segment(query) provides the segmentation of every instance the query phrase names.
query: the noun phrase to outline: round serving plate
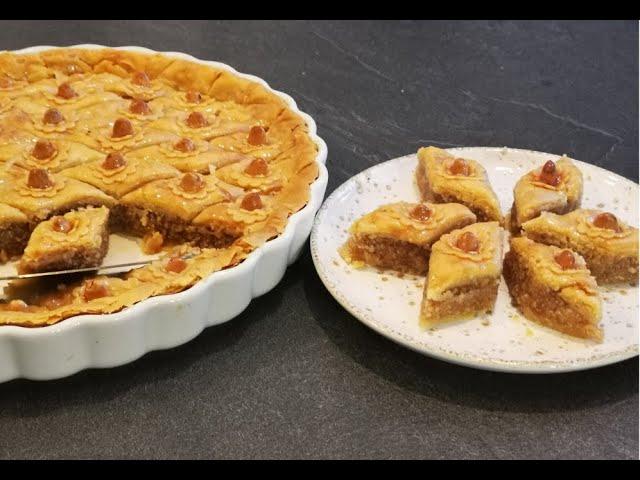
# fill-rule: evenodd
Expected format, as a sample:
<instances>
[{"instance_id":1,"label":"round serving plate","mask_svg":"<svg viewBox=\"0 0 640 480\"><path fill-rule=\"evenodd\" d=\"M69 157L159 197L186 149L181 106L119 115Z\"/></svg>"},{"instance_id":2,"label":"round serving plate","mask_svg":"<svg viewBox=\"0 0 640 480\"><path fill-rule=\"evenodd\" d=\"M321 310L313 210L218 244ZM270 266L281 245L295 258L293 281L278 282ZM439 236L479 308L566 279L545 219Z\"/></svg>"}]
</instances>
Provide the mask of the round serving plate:
<instances>
[{"instance_id":1,"label":"round serving plate","mask_svg":"<svg viewBox=\"0 0 640 480\"><path fill-rule=\"evenodd\" d=\"M414 181L417 155L409 155L379 164L351 178L332 193L317 215L311 235L311 252L318 274L328 290L345 309L370 328L398 343L423 354L466 366L489 370L528 373L553 373L593 368L621 361L638 355L638 287L622 286L602 287L604 341L600 344L571 337L539 325L526 319L512 306L506 285L502 279L493 313L427 330L420 327L418 320L425 277L403 276L367 267L356 269L347 264L337 252L347 239L348 229L354 220L383 204L399 201L419 202L419 193ZM509 148L492 148L478 147L448 149L452 154L480 161L487 170L490 181L500 201L503 212L509 212L513 199L512 191L517 178L559 155ZM584 193L582 207L610 210L629 225L638 226L638 185L618 175L593 165L576 161L584 176ZM508 250L508 237L504 246Z\"/></svg>"},{"instance_id":2,"label":"round serving plate","mask_svg":"<svg viewBox=\"0 0 640 480\"><path fill-rule=\"evenodd\" d=\"M249 304L252 299L267 292L276 286L282 278L288 265L297 259L308 238L315 215L322 203L328 180L326 165L327 145L317 134L316 124L312 118L298 109L294 100L287 94L274 90L261 78L241 73L223 63L199 60L187 54L172 52L157 52L144 48L127 46L114 49L151 54L159 54L206 65L228 71L240 77L260 84L282 98L291 110L300 115L308 125L310 136L319 148L316 158L320 174L311 186L309 202L303 209L291 216L283 233L254 251L239 265L213 274L183 292L149 298L117 313L102 315L79 315L48 327L28 328L13 326L0 326L0 382L21 378L43 380L65 377L87 368L104 368L122 365L133 361L150 351L174 347L187 342L195 337L206 327L223 323L239 315ZM111 47L89 44L66 47L39 46L11 52L17 54L31 54L58 48L102 49Z\"/></svg>"}]
</instances>

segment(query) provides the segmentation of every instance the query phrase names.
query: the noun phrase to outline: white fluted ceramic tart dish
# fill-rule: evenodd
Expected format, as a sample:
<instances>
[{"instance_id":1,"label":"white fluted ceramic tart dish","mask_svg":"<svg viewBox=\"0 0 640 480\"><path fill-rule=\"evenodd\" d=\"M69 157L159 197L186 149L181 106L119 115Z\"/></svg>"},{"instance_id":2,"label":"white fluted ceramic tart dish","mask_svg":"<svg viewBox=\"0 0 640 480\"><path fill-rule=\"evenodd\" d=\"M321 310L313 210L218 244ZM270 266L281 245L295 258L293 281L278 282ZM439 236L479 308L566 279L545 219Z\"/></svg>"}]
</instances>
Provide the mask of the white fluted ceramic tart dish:
<instances>
[{"instance_id":1,"label":"white fluted ceramic tart dish","mask_svg":"<svg viewBox=\"0 0 640 480\"><path fill-rule=\"evenodd\" d=\"M326 145L316 134L314 119L299 111L291 96L272 90L262 79L239 73L225 64L199 60L185 54L132 47L109 48L92 44L61 48L45 46L0 53L0 256L0 276L44 265L56 255L53 265L73 267L81 259L105 257L103 239L110 242L105 264L141 255L140 246L163 256L151 264L119 275L89 275L40 293L43 284L5 284L0 311L0 382L15 378L50 379L66 376L86 368L120 366L153 350L174 347L192 339L206 327L228 321L244 310L252 299L272 289L299 254L309 234L314 216L321 204L327 184ZM75 255L59 255L61 238ZM101 226L89 228L83 217L102 222ZM29 252L29 263L19 256Z\"/></svg>"}]
</instances>

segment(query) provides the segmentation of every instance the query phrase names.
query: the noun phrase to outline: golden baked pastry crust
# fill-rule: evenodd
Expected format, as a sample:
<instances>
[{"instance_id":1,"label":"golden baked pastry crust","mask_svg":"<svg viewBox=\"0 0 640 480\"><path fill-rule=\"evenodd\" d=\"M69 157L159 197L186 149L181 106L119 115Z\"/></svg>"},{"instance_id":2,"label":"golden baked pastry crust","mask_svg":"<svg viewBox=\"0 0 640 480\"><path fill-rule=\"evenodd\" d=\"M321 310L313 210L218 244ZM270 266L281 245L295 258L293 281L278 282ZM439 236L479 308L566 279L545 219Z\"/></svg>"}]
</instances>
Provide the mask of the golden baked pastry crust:
<instances>
[{"instance_id":1,"label":"golden baked pastry crust","mask_svg":"<svg viewBox=\"0 0 640 480\"><path fill-rule=\"evenodd\" d=\"M442 203L450 202L461 203L465 205L477 216L479 221L497 221L501 224L503 220L498 199L489 182L486 171L480 163L470 159L457 159L463 162L465 169L464 174L457 174L452 172L452 167L457 158L447 151L431 146L418 149L418 166L416 170L416 180L423 200Z\"/></svg>"},{"instance_id":2,"label":"golden baked pastry crust","mask_svg":"<svg viewBox=\"0 0 640 480\"><path fill-rule=\"evenodd\" d=\"M176 169L168 165L147 159L135 159L124 157L124 164L117 168L110 169L104 167L104 158L61 171L64 176L90 184L115 198L120 198L134 190L138 189L150 182L179 176L180 172Z\"/></svg>"},{"instance_id":3,"label":"golden baked pastry crust","mask_svg":"<svg viewBox=\"0 0 640 480\"><path fill-rule=\"evenodd\" d=\"M340 250L340 254L347 262L357 266L368 264L376 267L396 270L402 272L423 275L427 272L431 247L443 234L472 223L476 220L475 215L464 205L453 203L440 204L428 203L419 204L406 202L398 202L392 204L384 205L355 221L350 228L350 238Z\"/></svg>"},{"instance_id":4,"label":"golden baked pastry crust","mask_svg":"<svg viewBox=\"0 0 640 480\"><path fill-rule=\"evenodd\" d=\"M564 269L556 259L563 249L538 243L526 237L515 237L510 239L510 250L504 257L504 276L514 304L525 316L531 320L572 336L601 341L604 335L598 324L601 318L601 301L598 293L596 281L591 275L583 258L575 252L570 252L576 264Z\"/></svg>"},{"instance_id":5,"label":"golden baked pastry crust","mask_svg":"<svg viewBox=\"0 0 640 480\"><path fill-rule=\"evenodd\" d=\"M522 224L523 234L534 241L564 248L569 248L580 254L586 261L588 268L599 284L616 283L624 282L637 285L638 279L638 252L639 248L638 229L630 226L619 220L614 221L614 228L600 228L594 224L595 219L601 214L612 215L599 210L585 209L579 209L564 215L559 215L545 211L538 217Z\"/></svg>"},{"instance_id":6,"label":"golden baked pastry crust","mask_svg":"<svg viewBox=\"0 0 640 480\"><path fill-rule=\"evenodd\" d=\"M473 224L444 235L433 245L429 265L429 270L425 284L421 312L421 325L429 326L486 312L492 310L495 302L502 269L502 249L503 230L498 222L484 222ZM462 249L460 241L470 234L474 239L474 247L468 250Z\"/></svg>"},{"instance_id":7,"label":"golden baked pastry crust","mask_svg":"<svg viewBox=\"0 0 640 480\"><path fill-rule=\"evenodd\" d=\"M215 67L166 56L108 49L57 49L22 56L6 52L0 54L0 195L7 211L13 207L25 215L11 223L9 212L3 217L12 225L26 225L27 231L53 215L90 205L111 207L111 228L138 235L149 233L150 227L141 224L142 212L152 212L164 217L168 237L199 243L201 229L218 236L203 243L215 245L220 250L203 250L189 265L199 262L197 268L171 273L151 266L136 270L134 274L103 279L109 285L107 296L88 300L83 297L81 284L70 292L24 298L27 305L0 303L0 323L34 326L50 324L80 313L107 313L119 310L148 297L187 288L216 270L234 265L254 249L283 232L290 215L307 205L311 184L318 177L317 150L303 118L291 110L283 99L261 85ZM206 197L199 199L199 193L179 191L180 172L187 174L198 172L204 179ZM25 184L31 169L46 169L56 184L34 194ZM251 192L260 192L264 199L264 212L245 214L237 209L242 197ZM107 154L120 153L128 160L128 167L110 176L98 171ZM235 162L245 167L257 158L264 161L252 176L231 167ZM229 204L214 215L201 217L197 226L192 223L196 216L217 203ZM31 155L37 142L50 142L56 148L43 148L44 154ZM92 284L90 297L107 291L100 282ZM184 144L182 152L174 146L185 137L194 144ZM156 268L156 275L143 275ZM131 165L142 167L131 173Z\"/></svg>"}]
</instances>

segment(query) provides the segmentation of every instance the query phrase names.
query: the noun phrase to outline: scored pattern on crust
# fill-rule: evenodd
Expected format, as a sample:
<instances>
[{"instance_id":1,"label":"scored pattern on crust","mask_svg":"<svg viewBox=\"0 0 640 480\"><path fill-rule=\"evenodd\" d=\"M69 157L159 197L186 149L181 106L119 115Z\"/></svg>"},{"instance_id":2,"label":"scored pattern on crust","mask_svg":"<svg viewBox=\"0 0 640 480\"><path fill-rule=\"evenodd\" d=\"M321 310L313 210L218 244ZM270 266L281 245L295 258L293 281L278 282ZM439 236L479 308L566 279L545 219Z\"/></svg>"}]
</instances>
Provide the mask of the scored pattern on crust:
<instances>
[{"instance_id":1,"label":"scored pattern on crust","mask_svg":"<svg viewBox=\"0 0 640 480\"><path fill-rule=\"evenodd\" d=\"M64 296L64 305L37 300L25 311L7 311L6 304L0 304L0 324L35 326L49 324L83 313L108 313L120 310L150 296L182 290L217 270L235 265L254 249L283 231L290 215L304 207L309 198L310 185L318 176L318 146L311 138L308 126L302 116L292 111L283 99L261 84L218 68L162 55L110 49L49 49L36 54L0 53L0 77L11 77L15 86L0 89L0 145L7 140L1 137L21 129L36 137L80 144L104 154L118 152L126 156L153 145L174 143L182 137L209 144L202 153L220 151L219 168L259 156L274 164L278 187L273 189L272 178L238 183L232 187L247 191L260 190L271 197L264 202L266 212L253 211L244 216L234 208L228 209L229 221L242 225L245 230L234 243L208 254L216 261L202 261L198 277L186 275L179 288L160 284L149 285L128 273L121 279L111 278L106 282L114 286L106 297L85 301L79 293L84 285L70 285L67 289L75 294ZM267 145L249 145L246 138L251 126L261 125L269 132ZM191 128L184 121L190 112L205 111L209 124L201 128ZM132 99L146 100L151 107L152 115L139 115L126 111ZM55 99L57 86L68 81L79 96L67 99ZM128 119L134 131L116 135L112 129L117 118ZM58 108L65 118L55 123L44 122L43 113L49 108ZM189 193L182 189L170 193L190 198L213 194L208 188L200 192ZM186 101L186 91L198 91L204 100L194 105ZM27 168L32 165L14 167L14 163L0 157L0 175L7 175L5 168ZM136 85L133 81L141 71L148 75L149 85ZM10 114L21 120L5 130L1 128L11 120ZM291 151L281 166L275 159L286 151ZM179 162L180 171L191 171L189 162ZM194 162L195 170L203 175L203 162ZM224 148L219 147L211 140L224 137ZM164 161L168 155L160 155L157 161L169 166L174 162ZM112 200L103 202L118 211L119 203ZM121 283L137 283L120 292ZM206 208L208 201L199 198L202 207L195 214ZM214 176L217 168L214 161L209 175ZM71 180L59 175L60 185ZM239 195L232 195L224 201L233 202ZM176 272L166 272L167 276L176 277ZM89 185L74 179L75 184ZM201 155L197 149L194 160ZM134 194L143 184L128 194ZM261 188L266 181L269 188Z\"/></svg>"}]
</instances>

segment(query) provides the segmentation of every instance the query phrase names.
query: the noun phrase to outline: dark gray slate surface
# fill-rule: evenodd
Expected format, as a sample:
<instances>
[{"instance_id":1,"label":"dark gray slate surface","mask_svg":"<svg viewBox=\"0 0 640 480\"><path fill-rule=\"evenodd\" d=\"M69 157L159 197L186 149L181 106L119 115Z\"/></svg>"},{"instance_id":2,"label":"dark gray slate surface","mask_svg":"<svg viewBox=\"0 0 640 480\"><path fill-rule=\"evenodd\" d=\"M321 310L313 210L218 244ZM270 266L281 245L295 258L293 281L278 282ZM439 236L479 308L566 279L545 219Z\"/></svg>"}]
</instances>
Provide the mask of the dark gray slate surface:
<instances>
[{"instance_id":1,"label":"dark gray slate surface","mask_svg":"<svg viewBox=\"0 0 640 480\"><path fill-rule=\"evenodd\" d=\"M128 366L104 371L89 371L61 381L39 383L20 380L0 385L0 458L159 458L249 458L380 457L403 458L638 458L638 359L591 371L551 376L527 376L489 373L450 365L410 352L373 333L340 308L320 283L307 252L290 270L277 289L255 301L240 317L225 325L208 329L191 343L172 350L153 353ZM38 44L66 45L85 42L119 45L143 45L159 50L185 51L203 59L219 60L265 79L275 88L290 93L319 123L319 133L329 144L329 193L350 176L378 162L415 151L420 144L509 146L561 153L608 168L638 182L638 24L606 22L155 22L1 22L0 49L15 49Z\"/></svg>"}]
</instances>

